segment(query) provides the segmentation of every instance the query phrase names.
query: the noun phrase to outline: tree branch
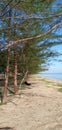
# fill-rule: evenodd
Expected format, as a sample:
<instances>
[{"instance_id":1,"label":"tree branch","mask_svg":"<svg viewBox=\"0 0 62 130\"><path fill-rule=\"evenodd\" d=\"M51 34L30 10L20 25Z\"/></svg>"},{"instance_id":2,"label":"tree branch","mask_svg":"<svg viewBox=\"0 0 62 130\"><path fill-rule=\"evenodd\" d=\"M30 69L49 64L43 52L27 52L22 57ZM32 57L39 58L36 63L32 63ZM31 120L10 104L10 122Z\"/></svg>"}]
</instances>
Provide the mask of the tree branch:
<instances>
[{"instance_id":1,"label":"tree branch","mask_svg":"<svg viewBox=\"0 0 62 130\"><path fill-rule=\"evenodd\" d=\"M4 46L1 48L0 49L3 49L14 46L15 45L23 43L22 42L31 40L40 38L47 35L53 30L55 29L62 24L62 23L57 23L57 24L53 26L53 27L43 34L40 34L36 36L29 37L18 40L17 40L13 42L15 43Z\"/></svg>"}]
</instances>

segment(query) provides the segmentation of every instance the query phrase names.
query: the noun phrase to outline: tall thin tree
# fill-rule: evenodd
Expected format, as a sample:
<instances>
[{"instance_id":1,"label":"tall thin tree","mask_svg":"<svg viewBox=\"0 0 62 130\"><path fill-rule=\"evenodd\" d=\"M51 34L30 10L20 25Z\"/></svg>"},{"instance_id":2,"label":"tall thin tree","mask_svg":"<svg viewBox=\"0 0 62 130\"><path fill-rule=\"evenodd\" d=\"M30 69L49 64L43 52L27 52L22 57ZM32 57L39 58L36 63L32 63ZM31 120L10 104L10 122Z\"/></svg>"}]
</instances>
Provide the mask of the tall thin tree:
<instances>
[{"instance_id":1,"label":"tall thin tree","mask_svg":"<svg viewBox=\"0 0 62 130\"><path fill-rule=\"evenodd\" d=\"M14 90L16 95L18 91L17 82L17 58L16 49L16 45L14 45Z\"/></svg>"},{"instance_id":2,"label":"tall thin tree","mask_svg":"<svg viewBox=\"0 0 62 130\"><path fill-rule=\"evenodd\" d=\"M6 67L5 80L4 91L3 96L3 100L2 98L3 103L6 103L7 101L7 91L8 83L9 71L9 66L10 54L10 48L8 48L7 53L7 63ZM9 44L9 43L8 42L8 44Z\"/></svg>"}]
</instances>

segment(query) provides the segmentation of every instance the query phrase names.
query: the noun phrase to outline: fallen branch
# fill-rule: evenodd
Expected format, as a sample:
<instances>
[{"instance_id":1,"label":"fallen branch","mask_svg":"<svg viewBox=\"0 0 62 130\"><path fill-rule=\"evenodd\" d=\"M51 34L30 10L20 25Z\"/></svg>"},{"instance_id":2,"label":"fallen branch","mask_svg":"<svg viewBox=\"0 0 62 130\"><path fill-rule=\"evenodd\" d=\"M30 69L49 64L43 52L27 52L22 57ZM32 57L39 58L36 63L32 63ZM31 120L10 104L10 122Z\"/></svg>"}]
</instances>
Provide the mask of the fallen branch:
<instances>
[{"instance_id":1,"label":"fallen branch","mask_svg":"<svg viewBox=\"0 0 62 130\"><path fill-rule=\"evenodd\" d=\"M9 88L7 88L10 93L14 94L16 93Z\"/></svg>"},{"instance_id":2,"label":"fallen branch","mask_svg":"<svg viewBox=\"0 0 62 130\"><path fill-rule=\"evenodd\" d=\"M20 86L20 88L22 84L25 80L27 76L28 72L28 70L27 70L24 76L21 81Z\"/></svg>"}]
</instances>

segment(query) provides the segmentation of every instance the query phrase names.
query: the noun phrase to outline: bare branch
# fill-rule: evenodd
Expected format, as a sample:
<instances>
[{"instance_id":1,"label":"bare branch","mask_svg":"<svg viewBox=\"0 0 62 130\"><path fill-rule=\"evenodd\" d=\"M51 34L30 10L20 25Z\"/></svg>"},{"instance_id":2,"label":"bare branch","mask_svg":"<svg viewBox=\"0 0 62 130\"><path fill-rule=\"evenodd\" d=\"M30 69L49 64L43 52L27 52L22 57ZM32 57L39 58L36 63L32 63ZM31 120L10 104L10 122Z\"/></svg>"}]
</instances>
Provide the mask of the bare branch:
<instances>
[{"instance_id":1,"label":"bare branch","mask_svg":"<svg viewBox=\"0 0 62 130\"><path fill-rule=\"evenodd\" d=\"M10 0L5 7L1 10L0 11L0 12L4 11L7 7L13 0Z\"/></svg>"},{"instance_id":2,"label":"bare branch","mask_svg":"<svg viewBox=\"0 0 62 130\"><path fill-rule=\"evenodd\" d=\"M57 23L57 24L53 26L53 27L43 34L40 34L36 36L29 37L21 39L14 41L14 43L12 44L6 45L4 48L4 46L1 48L0 49L2 49L14 46L15 45L21 44L22 42L31 40L40 38L47 35L53 30L60 26L62 23Z\"/></svg>"},{"instance_id":3,"label":"bare branch","mask_svg":"<svg viewBox=\"0 0 62 130\"><path fill-rule=\"evenodd\" d=\"M57 17L62 16L62 13L58 13L60 14L51 14L52 16L45 17L41 17L35 16L34 17L30 16L25 18L24 17L19 15L20 16L17 16L13 17L15 16L10 17L2 18L4 17L0 18L3 20L11 18L19 19L23 18L23 20L36 19L41 19L41 20L54 18ZM42 13L42 12L41 11L41 13ZM48 14L48 13L47 12L47 14Z\"/></svg>"},{"instance_id":4,"label":"bare branch","mask_svg":"<svg viewBox=\"0 0 62 130\"><path fill-rule=\"evenodd\" d=\"M22 1L19 0L11 9L15 7ZM10 10L10 9L8 10L1 16L0 17L2 17L6 15Z\"/></svg>"}]
</instances>

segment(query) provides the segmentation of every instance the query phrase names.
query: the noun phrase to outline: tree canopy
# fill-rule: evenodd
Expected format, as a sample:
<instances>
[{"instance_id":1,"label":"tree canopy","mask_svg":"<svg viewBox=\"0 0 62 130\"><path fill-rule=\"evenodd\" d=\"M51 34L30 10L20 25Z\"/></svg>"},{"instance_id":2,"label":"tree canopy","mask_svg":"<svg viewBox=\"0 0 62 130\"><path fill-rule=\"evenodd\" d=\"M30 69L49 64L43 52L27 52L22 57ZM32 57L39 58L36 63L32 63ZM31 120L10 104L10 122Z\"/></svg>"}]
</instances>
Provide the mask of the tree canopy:
<instances>
[{"instance_id":1,"label":"tree canopy","mask_svg":"<svg viewBox=\"0 0 62 130\"><path fill-rule=\"evenodd\" d=\"M28 69L29 74L33 73L37 73L40 71L45 71L48 67L50 60L56 56L58 56L58 53L52 49L52 47L62 43L62 36L61 32L62 22L62 13L61 15L62 10L61 5L56 5L53 3L57 0L29 0L8 0L1 0L0 3L0 61L1 59L0 67L0 71L4 71L5 69L7 79L8 81L8 72L10 72L14 73L14 83L16 87L17 85L16 79L17 81L17 74L20 73L23 75L25 75L25 74ZM6 85L7 87L7 84ZM16 92L16 89L15 90Z\"/></svg>"}]
</instances>

